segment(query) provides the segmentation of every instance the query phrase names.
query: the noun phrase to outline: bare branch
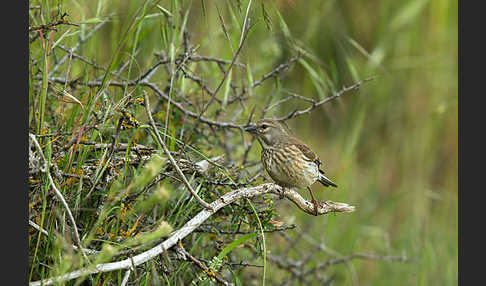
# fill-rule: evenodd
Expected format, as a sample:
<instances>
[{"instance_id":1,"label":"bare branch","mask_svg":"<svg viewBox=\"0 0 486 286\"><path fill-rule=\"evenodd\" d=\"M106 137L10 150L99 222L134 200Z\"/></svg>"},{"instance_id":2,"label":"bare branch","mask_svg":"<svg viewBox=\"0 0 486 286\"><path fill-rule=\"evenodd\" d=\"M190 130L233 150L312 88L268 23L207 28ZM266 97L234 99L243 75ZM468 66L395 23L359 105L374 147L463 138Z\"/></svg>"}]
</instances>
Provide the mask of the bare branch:
<instances>
[{"instance_id":1,"label":"bare branch","mask_svg":"<svg viewBox=\"0 0 486 286\"><path fill-rule=\"evenodd\" d=\"M72 53L73 52L77 51L82 44L88 39L98 30L106 23L110 20L113 14L111 14L104 18L103 21L94 26L92 30L77 42L75 46L71 48ZM62 63L63 63L69 58L69 54L67 54L57 62L55 66L51 69L49 73L49 77L53 75L57 70Z\"/></svg>"},{"instance_id":2,"label":"bare branch","mask_svg":"<svg viewBox=\"0 0 486 286\"><path fill-rule=\"evenodd\" d=\"M221 59L213 57L203 56L198 55L194 55L189 57L189 59L196 62L201 61L215 62L219 64L231 64L231 61ZM233 64L236 65L242 68L246 68L246 65L236 62Z\"/></svg>"},{"instance_id":3,"label":"bare branch","mask_svg":"<svg viewBox=\"0 0 486 286\"><path fill-rule=\"evenodd\" d=\"M375 77L371 77L366 79L365 79L358 82L348 87L344 87L338 92L331 96L324 99L320 101L313 101L311 106L305 109L301 110L295 110L287 115L280 118L275 119L281 121L285 121L292 118L302 115L310 113L311 111L319 106L324 104L339 97L345 93L352 90L356 90L359 89L362 84L369 81L373 80Z\"/></svg>"},{"instance_id":4,"label":"bare branch","mask_svg":"<svg viewBox=\"0 0 486 286\"><path fill-rule=\"evenodd\" d=\"M49 234L46 230L42 228L38 225L32 221L30 219L28 224L43 234L47 236L49 236ZM84 248L83 247L82 251L87 254L96 254L100 252L95 250ZM73 248L77 250L79 249L79 247L75 245L72 245Z\"/></svg>"},{"instance_id":5,"label":"bare branch","mask_svg":"<svg viewBox=\"0 0 486 286\"><path fill-rule=\"evenodd\" d=\"M131 258L116 262L95 265L94 267L83 268L61 276L39 281L32 282L28 285L34 286L39 285L50 285L54 283L74 279L81 276L103 272L108 272L132 267L132 261L134 266L137 266L156 257L168 249L172 247L185 237L194 231L205 221L220 209L238 200L245 198L250 198L270 193L285 197L295 203L302 210L309 214L314 215L314 208L312 202L306 200L294 190L287 190L283 191L282 187L272 183L267 183L254 187L237 189L226 194L211 203L210 206L214 211L203 209L180 229L171 233L169 238L152 248ZM318 207L318 215L340 212L347 213L355 211L355 207L344 203L332 202L329 201Z\"/></svg>"},{"instance_id":6,"label":"bare branch","mask_svg":"<svg viewBox=\"0 0 486 286\"><path fill-rule=\"evenodd\" d=\"M301 56L299 53L298 55L291 58L285 63L281 64L278 66L272 71L266 74L259 80L253 83L252 87L254 88L260 85L266 80L272 77L274 77L281 73L283 71L288 69L292 63L293 63L298 60Z\"/></svg>"},{"instance_id":7,"label":"bare branch","mask_svg":"<svg viewBox=\"0 0 486 286\"><path fill-rule=\"evenodd\" d=\"M121 286L125 286L127 283L131 273L131 269L128 269L125 273L124 277L122 281Z\"/></svg>"},{"instance_id":8,"label":"bare branch","mask_svg":"<svg viewBox=\"0 0 486 286\"><path fill-rule=\"evenodd\" d=\"M323 263L319 264L305 272L301 273L304 276L308 275L318 270L323 270L332 265L345 263L349 261L354 259L375 260L393 261L406 262L411 262L412 260L408 258L404 255L400 256L391 256L387 255L385 256L372 254L362 253L355 253L347 256L335 258L336 259L331 259Z\"/></svg>"},{"instance_id":9,"label":"bare branch","mask_svg":"<svg viewBox=\"0 0 486 286\"><path fill-rule=\"evenodd\" d=\"M245 16L241 34L238 48L236 51L228 68L225 72L222 79L217 87L214 91L209 101L205 105L199 114L197 119L198 121L207 110L214 100L218 92L224 83L229 73L242 49L245 40L248 34L248 25L247 25L250 7L251 7L252 1L250 0L248 4L247 10ZM188 139L191 137L192 133L197 125L194 125L189 134Z\"/></svg>"},{"instance_id":10,"label":"bare branch","mask_svg":"<svg viewBox=\"0 0 486 286\"><path fill-rule=\"evenodd\" d=\"M229 286L234 284L230 283L229 283L220 277L210 269L207 267L200 261L185 250L181 242L179 242L179 246L177 247L177 251L181 252L182 254L190 260L202 270L210 277L216 279L217 282L223 285Z\"/></svg>"},{"instance_id":11,"label":"bare branch","mask_svg":"<svg viewBox=\"0 0 486 286\"><path fill-rule=\"evenodd\" d=\"M244 125L240 125L229 122L221 122L209 119L203 116L199 117L199 114L186 109L181 103L172 100L171 105L175 107L192 118L196 118L200 121L211 126L222 128L234 128L242 130ZM108 81L107 86L114 86L122 88L126 86L137 86L137 85L149 87L151 89L159 96L164 98L164 99L168 100L168 96L164 92L159 89L155 83L142 81L138 83L134 81L123 82L119 81ZM50 81L62 84L66 83L71 84L77 83L74 80L68 81L66 79L57 77L53 77L49 79ZM90 87L96 87L101 86L102 82L100 81L90 81L84 83L78 82L79 84L84 85Z\"/></svg>"},{"instance_id":12,"label":"bare branch","mask_svg":"<svg viewBox=\"0 0 486 286\"><path fill-rule=\"evenodd\" d=\"M38 26L33 27L29 27L29 32L40 31L40 30L44 31L51 30L56 30L56 28L55 27L59 25L70 25L79 27L79 24L72 23L68 22L65 18L67 15L67 13L65 13L61 15L59 20L55 22L46 24L42 24Z\"/></svg>"},{"instance_id":13,"label":"bare branch","mask_svg":"<svg viewBox=\"0 0 486 286\"><path fill-rule=\"evenodd\" d=\"M40 232L47 236L49 236L49 234L46 230L42 228L38 225L32 221L30 219L29 221L29 225L31 226Z\"/></svg>"},{"instance_id":14,"label":"bare branch","mask_svg":"<svg viewBox=\"0 0 486 286\"><path fill-rule=\"evenodd\" d=\"M33 134L29 133L29 135L39 152L44 162L44 171L47 176L50 183L56 195L63 205L73 226L74 239L79 249L83 249L80 239L79 233L76 224L76 222L69 207L62 194L57 188L53 180L48 167L48 162L44 155L41 147ZM89 260L84 252L82 252L83 256L89 261Z\"/></svg>"}]
</instances>

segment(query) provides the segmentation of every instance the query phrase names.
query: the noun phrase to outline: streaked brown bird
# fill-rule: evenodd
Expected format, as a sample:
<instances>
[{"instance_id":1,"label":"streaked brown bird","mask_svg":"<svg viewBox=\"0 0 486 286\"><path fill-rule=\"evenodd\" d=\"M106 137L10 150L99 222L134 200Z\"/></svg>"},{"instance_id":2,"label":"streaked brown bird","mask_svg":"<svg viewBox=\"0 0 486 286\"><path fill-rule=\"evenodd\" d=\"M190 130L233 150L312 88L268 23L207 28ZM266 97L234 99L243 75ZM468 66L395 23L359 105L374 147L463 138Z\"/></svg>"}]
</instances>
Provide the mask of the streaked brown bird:
<instances>
[{"instance_id":1,"label":"streaked brown bird","mask_svg":"<svg viewBox=\"0 0 486 286\"><path fill-rule=\"evenodd\" d=\"M330 186L337 187L337 185L324 175L324 171L320 169L322 162L307 145L287 132L284 128L278 121L270 119L261 119L255 124L251 123L244 127L246 131L254 135L262 147L261 160L265 169L273 180L282 187L299 189L304 188L308 189L312 198L316 216L319 202L315 200L310 186L318 181L327 187Z\"/></svg>"}]
</instances>

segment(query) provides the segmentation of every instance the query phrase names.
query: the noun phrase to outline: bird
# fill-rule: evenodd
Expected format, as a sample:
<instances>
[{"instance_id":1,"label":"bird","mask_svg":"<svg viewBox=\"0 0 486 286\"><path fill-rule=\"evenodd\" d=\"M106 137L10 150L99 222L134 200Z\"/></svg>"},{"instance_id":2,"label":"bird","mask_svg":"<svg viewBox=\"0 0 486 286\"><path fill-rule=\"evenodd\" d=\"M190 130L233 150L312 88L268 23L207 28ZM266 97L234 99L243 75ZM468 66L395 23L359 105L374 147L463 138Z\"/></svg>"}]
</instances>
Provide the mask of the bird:
<instances>
[{"instance_id":1,"label":"bird","mask_svg":"<svg viewBox=\"0 0 486 286\"><path fill-rule=\"evenodd\" d=\"M277 185L285 188L296 189L308 188L311 196L316 217L318 213L317 208L322 204L315 200L314 196L310 187L317 181L327 187L338 187L335 183L325 176L324 172L321 168L322 162L316 154L303 142L288 132L277 120L265 118L259 120L256 124L250 123L244 126L244 130L256 137L262 148L261 155L261 160L264 168Z\"/></svg>"}]
</instances>

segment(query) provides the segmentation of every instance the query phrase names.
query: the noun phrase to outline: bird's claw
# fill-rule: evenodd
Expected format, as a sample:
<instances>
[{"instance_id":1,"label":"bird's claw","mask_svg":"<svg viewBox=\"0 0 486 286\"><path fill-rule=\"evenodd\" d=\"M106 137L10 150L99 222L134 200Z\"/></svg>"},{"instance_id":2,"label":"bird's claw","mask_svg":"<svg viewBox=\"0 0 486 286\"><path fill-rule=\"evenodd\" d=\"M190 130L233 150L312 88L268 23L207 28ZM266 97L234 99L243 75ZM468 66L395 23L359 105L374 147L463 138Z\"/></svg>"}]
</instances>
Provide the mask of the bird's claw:
<instances>
[{"instance_id":1,"label":"bird's claw","mask_svg":"<svg viewBox=\"0 0 486 286\"><path fill-rule=\"evenodd\" d=\"M312 202L314 206L314 215L317 216L318 216L318 208L322 208L323 207L323 203L316 200L312 199Z\"/></svg>"}]
</instances>

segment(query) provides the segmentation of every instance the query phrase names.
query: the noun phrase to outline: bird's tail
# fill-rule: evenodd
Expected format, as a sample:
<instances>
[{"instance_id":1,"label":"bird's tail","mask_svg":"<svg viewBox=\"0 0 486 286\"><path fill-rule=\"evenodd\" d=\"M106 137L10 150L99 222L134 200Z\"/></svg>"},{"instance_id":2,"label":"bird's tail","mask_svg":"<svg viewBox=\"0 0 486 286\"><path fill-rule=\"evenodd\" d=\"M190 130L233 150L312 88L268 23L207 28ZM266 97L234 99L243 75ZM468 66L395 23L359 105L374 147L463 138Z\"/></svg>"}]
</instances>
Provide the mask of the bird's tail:
<instances>
[{"instance_id":1,"label":"bird's tail","mask_svg":"<svg viewBox=\"0 0 486 286\"><path fill-rule=\"evenodd\" d=\"M321 171L320 174L318 181L323 184L323 185L327 187L330 186L337 187L337 185L328 178L325 176L324 175L322 171L320 170Z\"/></svg>"}]
</instances>

